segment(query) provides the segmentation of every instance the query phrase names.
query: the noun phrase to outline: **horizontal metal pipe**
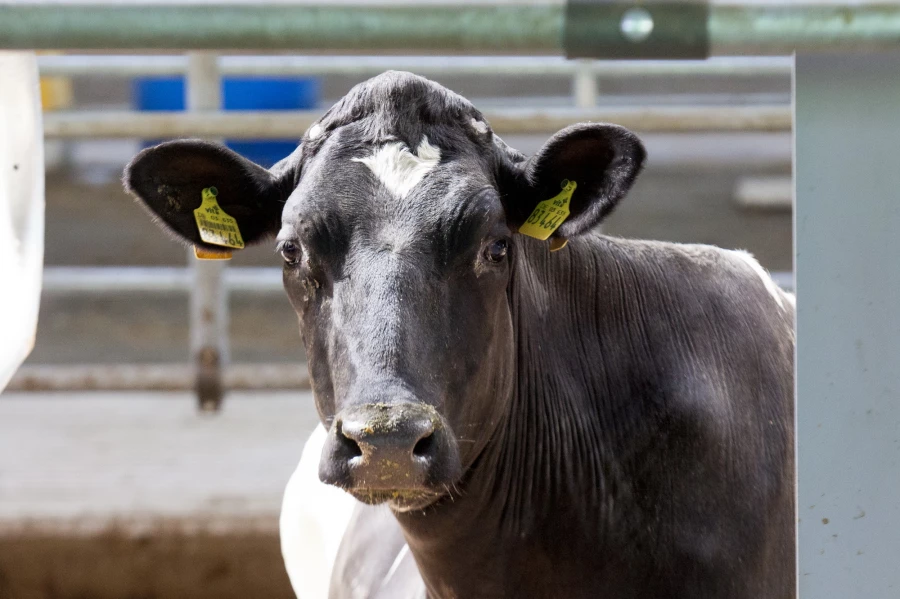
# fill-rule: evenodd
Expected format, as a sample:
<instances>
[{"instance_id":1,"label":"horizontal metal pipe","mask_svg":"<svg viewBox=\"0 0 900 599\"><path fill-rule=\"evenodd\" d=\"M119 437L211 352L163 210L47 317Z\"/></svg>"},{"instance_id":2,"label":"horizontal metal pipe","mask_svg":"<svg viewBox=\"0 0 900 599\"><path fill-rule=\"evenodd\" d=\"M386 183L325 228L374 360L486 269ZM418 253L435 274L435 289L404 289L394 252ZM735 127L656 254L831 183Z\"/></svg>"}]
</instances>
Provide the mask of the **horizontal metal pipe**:
<instances>
[{"instance_id":1,"label":"horizontal metal pipe","mask_svg":"<svg viewBox=\"0 0 900 599\"><path fill-rule=\"evenodd\" d=\"M114 4L17 2L0 5L0 49L255 49L309 51L366 51L372 53L389 53L404 50L451 54L564 54L565 1L485 3L481 2L369 3L358 2L326 2L295 4L238 3L218 4ZM847 4L773 3L711 4L706 25L712 55L782 55L797 52L891 50L900 47L900 5L890 4ZM616 11L600 11L605 15L589 28L616 39L601 40L604 46L622 49L625 43L618 23L609 23ZM643 7L653 15L652 2ZM655 43L651 34L646 42Z\"/></svg>"},{"instance_id":2,"label":"horizontal metal pipe","mask_svg":"<svg viewBox=\"0 0 900 599\"><path fill-rule=\"evenodd\" d=\"M387 70L403 70L425 75L570 76L575 74L579 63L556 57L477 56L473 57L416 56L225 56L219 58L219 71L224 75L284 76L319 75L369 76ZM752 77L761 76L791 76L793 58L787 57L722 57L701 61L592 61L582 64L581 68L599 77L696 76ZM123 77L180 75L186 72L187 61L185 56L85 55L46 55L37 57L41 75L65 76L105 75Z\"/></svg>"},{"instance_id":3,"label":"horizontal metal pipe","mask_svg":"<svg viewBox=\"0 0 900 599\"><path fill-rule=\"evenodd\" d=\"M45 292L53 293L166 292L182 292L190 289L191 279L189 271L182 267L45 267L42 287ZM273 293L283 291L281 269L274 267L232 267L225 270L224 279L226 289L231 292L256 293ZM773 272L772 276L778 284L787 290L793 290L793 274L789 272Z\"/></svg>"},{"instance_id":4,"label":"horizontal metal pipe","mask_svg":"<svg viewBox=\"0 0 900 599\"><path fill-rule=\"evenodd\" d=\"M43 277L43 290L48 293L73 293L148 292L170 293L188 291L192 284L191 271L184 267L45 267ZM227 290L248 293L268 293L279 292L283 290L281 269L274 267L231 267L224 270L224 282Z\"/></svg>"},{"instance_id":5,"label":"horizontal metal pipe","mask_svg":"<svg viewBox=\"0 0 900 599\"><path fill-rule=\"evenodd\" d=\"M564 13L560 2L522 5L517 3L483 4L429 3L425 5L405 4L328 2L296 4L271 4L263 3L102 5L85 3L43 5L28 2L0 6L0 48L17 49L243 49L393 52L407 48L458 54L474 53L559 54Z\"/></svg>"},{"instance_id":6,"label":"horizontal metal pipe","mask_svg":"<svg viewBox=\"0 0 900 599\"><path fill-rule=\"evenodd\" d=\"M869 1L850 3L823 2L816 4L805 2L780 2L771 0L743 5L733 3L710 6L708 25L712 55L740 55L749 54L788 55L793 53L832 52L870 52L891 51L900 48L900 5L895 2L874 3Z\"/></svg>"},{"instance_id":7,"label":"horizontal metal pipe","mask_svg":"<svg viewBox=\"0 0 900 599\"><path fill-rule=\"evenodd\" d=\"M49 112L44 116L44 135L49 138L144 138L195 137L245 139L299 139L321 114L317 111L295 111L183 113L164 112L146 113L127 111L105 111ZM594 109L548 108L525 108L491 112L486 110L485 115L494 130L500 135L543 133L554 132L573 123L588 121L612 122L640 132L737 131L789 131L793 121L789 105L732 107L700 106L607 107Z\"/></svg>"},{"instance_id":8,"label":"horizontal metal pipe","mask_svg":"<svg viewBox=\"0 0 900 599\"><path fill-rule=\"evenodd\" d=\"M29 392L80 391L130 391L143 390L167 392L193 390L195 386L194 369L188 364L88 364L84 365L26 365L21 367L13 377L7 387L8 391ZM229 390L267 390L290 389L305 390L311 388L305 364L257 364L247 363L228 365L224 368L223 379L224 387Z\"/></svg>"},{"instance_id":9,"label":"horizontal metal pipe","mask_svg":"<svg viewBox=\"0 0 900 599\"><path fill-rule=\"evenodd\" d=\"M790 211L793 206L794 185L791 176L782 177L743 177L736 182L734 193L734 200L737 205L748 210L767 211Z\"/></svg>"}]
</instances>

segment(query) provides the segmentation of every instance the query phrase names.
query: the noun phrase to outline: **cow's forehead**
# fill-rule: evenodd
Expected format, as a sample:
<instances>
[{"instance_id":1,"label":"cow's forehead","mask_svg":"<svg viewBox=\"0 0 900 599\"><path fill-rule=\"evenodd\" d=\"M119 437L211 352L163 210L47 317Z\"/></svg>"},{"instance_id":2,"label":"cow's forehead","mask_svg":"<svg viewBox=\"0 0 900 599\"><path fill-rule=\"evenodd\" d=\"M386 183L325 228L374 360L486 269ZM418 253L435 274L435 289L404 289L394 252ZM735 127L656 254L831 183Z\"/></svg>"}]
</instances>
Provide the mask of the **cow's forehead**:
<instances>
[{"instance_id":1,"label":"cow's forehead","mask_svg":"<svg viewBox=\"0 0 900 599\"><path fill-rule=\"evenodd\" d=\"M424 228L440 225L470 212L462 208L480 190L492 187L494 156L493 134L480 112L465 99L435 83L408 73L389 72L356 86L309 129L303 140L303 161L298 186L284 210L283 226L288 227L304 219L327 219L356 224L376 222L386 218Z\"/></svg>"},{"instance_id":2,"label":"cow's forehead","mask_svg":"<svg viewBox=\"0 0 900 599\"><path fill-rule=\"evenodd\" d=\"M424 133L414 146L390 136L377 141L362 142L347 135L337 135L325 144L307 167L299 186L288 202L283 215L282 237L289 235L302 224L327 221L330 227L389 231L399 236L428 236L440 231L445 233L461 227L470 228L479 221L489 223L502 217L502 208L485 160L474 152L464 151L458 146L450 148L442 147L442 136Z\"/></svg>"}]
</instances>

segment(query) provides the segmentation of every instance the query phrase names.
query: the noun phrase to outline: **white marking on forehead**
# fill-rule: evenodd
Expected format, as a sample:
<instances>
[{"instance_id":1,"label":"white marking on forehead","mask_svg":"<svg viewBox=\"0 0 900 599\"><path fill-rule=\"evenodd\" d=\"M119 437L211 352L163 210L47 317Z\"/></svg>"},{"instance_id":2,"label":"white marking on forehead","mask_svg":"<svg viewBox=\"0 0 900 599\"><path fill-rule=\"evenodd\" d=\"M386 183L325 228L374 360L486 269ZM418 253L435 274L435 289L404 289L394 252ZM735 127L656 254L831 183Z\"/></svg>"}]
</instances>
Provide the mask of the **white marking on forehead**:
<instances>
[{"instance_id":1,"label":"white marking on forehead","mask_svg":"<svg viewBox=\"0 0 900 599\"><path fill-rule=\"evenodd\" d=\"M471 123L472 127L478 132L485 135L488 131L488 126L485 122L472 118Z\"/></svg>"},{"instance_id":2,"label":"white marking on forehead","mask_svg":"<svg viewBox=\"0 0 900 599\"><path fill-rule=\"evenodd\" d=\"M362 158L352 158L353 161L362 163L368 167L388 190L400 198L405 197L440 161L441 153L439 148L429 143L424 135L414 155L403 142L388 143L377 149L372 155Z\"/></svg>"},{"instance_id":3,"label":"white marking on forehead","mask_svg":"<svg viewBox=\"0 0 900 599\"><path fill-rule=\"evenodd\" d=\"M322 133L323 129L320 124L315 124L307 131L307 137L311 140L316 138Z\"/></svg>"},{"instance_id":4,"label":"white marking on forehead","mask_svg":"<svg viewBox=\"0 0 900 599\"><path fill-rule=\"evenodd\" d=\"M784 299L785 295L777 285L768 273L750 253L742 250L733 250L730 253L750 267L762 281L770 295L774 298L779 307L783 310L785 308L784 303Z\"/></svg>"}]
</instances>

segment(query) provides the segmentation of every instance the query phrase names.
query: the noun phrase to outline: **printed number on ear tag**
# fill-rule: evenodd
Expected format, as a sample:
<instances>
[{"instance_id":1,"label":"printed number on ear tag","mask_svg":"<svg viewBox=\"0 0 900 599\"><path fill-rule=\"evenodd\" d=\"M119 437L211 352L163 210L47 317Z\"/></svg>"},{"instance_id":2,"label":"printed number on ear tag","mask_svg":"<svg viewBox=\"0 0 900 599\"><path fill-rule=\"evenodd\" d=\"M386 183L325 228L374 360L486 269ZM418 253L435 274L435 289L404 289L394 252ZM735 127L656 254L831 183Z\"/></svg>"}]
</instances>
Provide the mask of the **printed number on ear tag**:
<instances>
[{"instance_id":1,"label":"printed number on ear tag","mask_svg":"<svg viewBox=\"0 0 900 599\"><path fill-rule=\"evenodd\" d=\"M244 243L236 220L224 212L218 204L216 197L218 193L216 187L210 187L202 189L202 202L199 208L195 209L194 213L200 237L206 243L230 248L243 249Z\"/></svg>"},{"instance_id":2,"label":"printed number on ear tag","mask_svg":"<svg viewBox=\"0 0 900 599\"><path fill-rule=\"evenodd\" d=\"M578 185L575 181L566 180L562 181L562 191L556 196L550 199L539 202L527 220L519 229L519 233L541 240L546 240L566 219L570 213L569 207L572 194Z\"/></svg>"}]
</instances>

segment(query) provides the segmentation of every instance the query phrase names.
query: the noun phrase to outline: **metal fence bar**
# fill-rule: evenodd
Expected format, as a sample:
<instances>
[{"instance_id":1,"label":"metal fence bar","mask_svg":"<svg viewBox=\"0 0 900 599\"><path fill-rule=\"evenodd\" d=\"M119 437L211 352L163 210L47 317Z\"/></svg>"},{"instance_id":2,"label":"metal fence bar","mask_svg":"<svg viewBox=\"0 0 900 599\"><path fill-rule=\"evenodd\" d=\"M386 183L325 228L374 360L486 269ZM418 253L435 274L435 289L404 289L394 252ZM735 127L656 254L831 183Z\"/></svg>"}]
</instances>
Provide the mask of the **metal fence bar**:
<instances>
[{"instance_id":1,"label":"metal fence bar","mask_svg":"<svg viewBox=\"0 0 900 599\"><path fill-rule=\"evenodd\" d=\"M576 69L572 76L572 90L575 102L575 106L581 109L593 109L596 105L599 91L596 74L591 68L591 61L584 60L576 61Z\"/></svg>"},{"instance_id":2,"label":"metal fence bar","mask_svg":"<svg viewBox=\"0 0 900 599\"><path fill-rule=\"evenodd\" d=\"M561 1L485 3L352 3L323 1L318 3L290 4L231 3L215 5L179 4L104 5L27 2L0 5L0 49L252 49L310 51L365 51L371 53L388 53L411 48L443 54L560 54L564 53L567 3ZM774 3L710 4L705 23L712 55L780 55L794 52L893 50L900 46L900 6L893 4L840 4ZM628 42L621 30L621 17L614 11L601 11L602 16L582 25L586 30L596 31L603 45L620 49ZM658 43L652 34L632 47ZM652 15L657 8L650 2L644 8Z\"/></svg>"},{"instance_id":3,"label":"metal fence bar","mask_svg":"<svg viewBox=\"0 0 900 599\"><path fill-rule=\"evenodd\" d=\"M579 72L588 71L599 77L701 76L728 77L790 77L793 59L789 57L719 57L706 60L647 61L571 61L556 57L479 56L475 57L397 56L220 56L218 62L221 75L292 76L319 75L369 76L389 69L410 71L425 75L558 76L572 76ZM97 55L48 55L37 57L41 75L54 76L75 76L98 75L122 77L180 75L187 71L187 58L182 56L124 55L109 56Z\"/></svg>"},{"instance_id":4,"label":"metal fence bar","mask_svg":"<svg viewBox=\"0 0 900 599\"><path fill-rule=\"evenodd\" d=\"M748 176L740 179L736 182L733 197L736 204L744 209L760 211L790 211L793 207L794 184L791 176Z\"/></svg>"},{"instance_id":5,"label":"metal fence bar","mask_svg":"<svg viewBox=\"0 0 900 599\"><path fill-rule=\"evenodd\" d=\"M7 391L30 392L85 391L187 391L196 389L196 372L189 364L175 363L171 364L100 364L78 365L23 365L14 375L7 387ZM247 390L310 389L310 383L306 368L301 364L229 364L222 369L222 386L229 390Z\"/></svg>"},{"instance_id":6,"label":"metal fence bar","mask_svg":"<svg viewBox=\"0 0 900 599\"><path fill-rule=\"evenodd\" d=\"M190 113L143 113L128 111L60 112L45 113L44 122L45 138L137 138L150 139L164 137L223 137L233 139L261 139L300 138L322 113L318 111L277 111L255 112L249 111ZM699 106L606 107L591 109L553 108L526 108L484 112L494 131L502 135L543 133L554 132L571 124L584 121L612 122L640 132L790 131L792 119L790 106Z\"/></svg>"},{"instance_id":7,"label":"metal fence bar","mask_svg":"<svg viewBox=\"0 0 900 599\"><path fill-rule=\"evenodd\" d=\"M193 281L190 269L183 267L58 267L50 266L44 268L43 287L44 293L96 293L127 292L152 292L165 293L190 291ZM223 285L228 292L258 293L283 292L282 275L281 269L276 267L228 267L223 274Z\"/></svg>"},{"instance_id":8,"label":"metal fence bar","mask_svg":"<svg viewBox=\"0 0 900 599\"><path fill-rule=\"evenodd\" d=\"M228 262L217 260L198 260L189 249L187 258L191 272L190 305L190 342L191 354L195 368L195 384L200 409L204 411L215 411L220 408L223 395L222 367L228 360L228 295L223 283L223 272ZM221 108L221 84L215 54L204 52L195 52L188 55L188 69L185 89L188 114L199 115L213 114Z\"/></svg>"},{"instance_id":9,"label":"metal fence bar","mask_svg":"<svg viewBox=\"0 0 900 599\"><path fill-rule=\"evenodd\" d=\"M100 293L146 291L151 292L183 292L189 290L191 283L189 270L178 267L46 267L44 273L43 288L46 293ZM227 269L223 274L224 287L228 292L255 293L265 294L283 292L282 271L276 267L233 267ZM776 283L787 291L793 290L793 273L776 271L771 273Z\"/></svg>"}]
</instances>

